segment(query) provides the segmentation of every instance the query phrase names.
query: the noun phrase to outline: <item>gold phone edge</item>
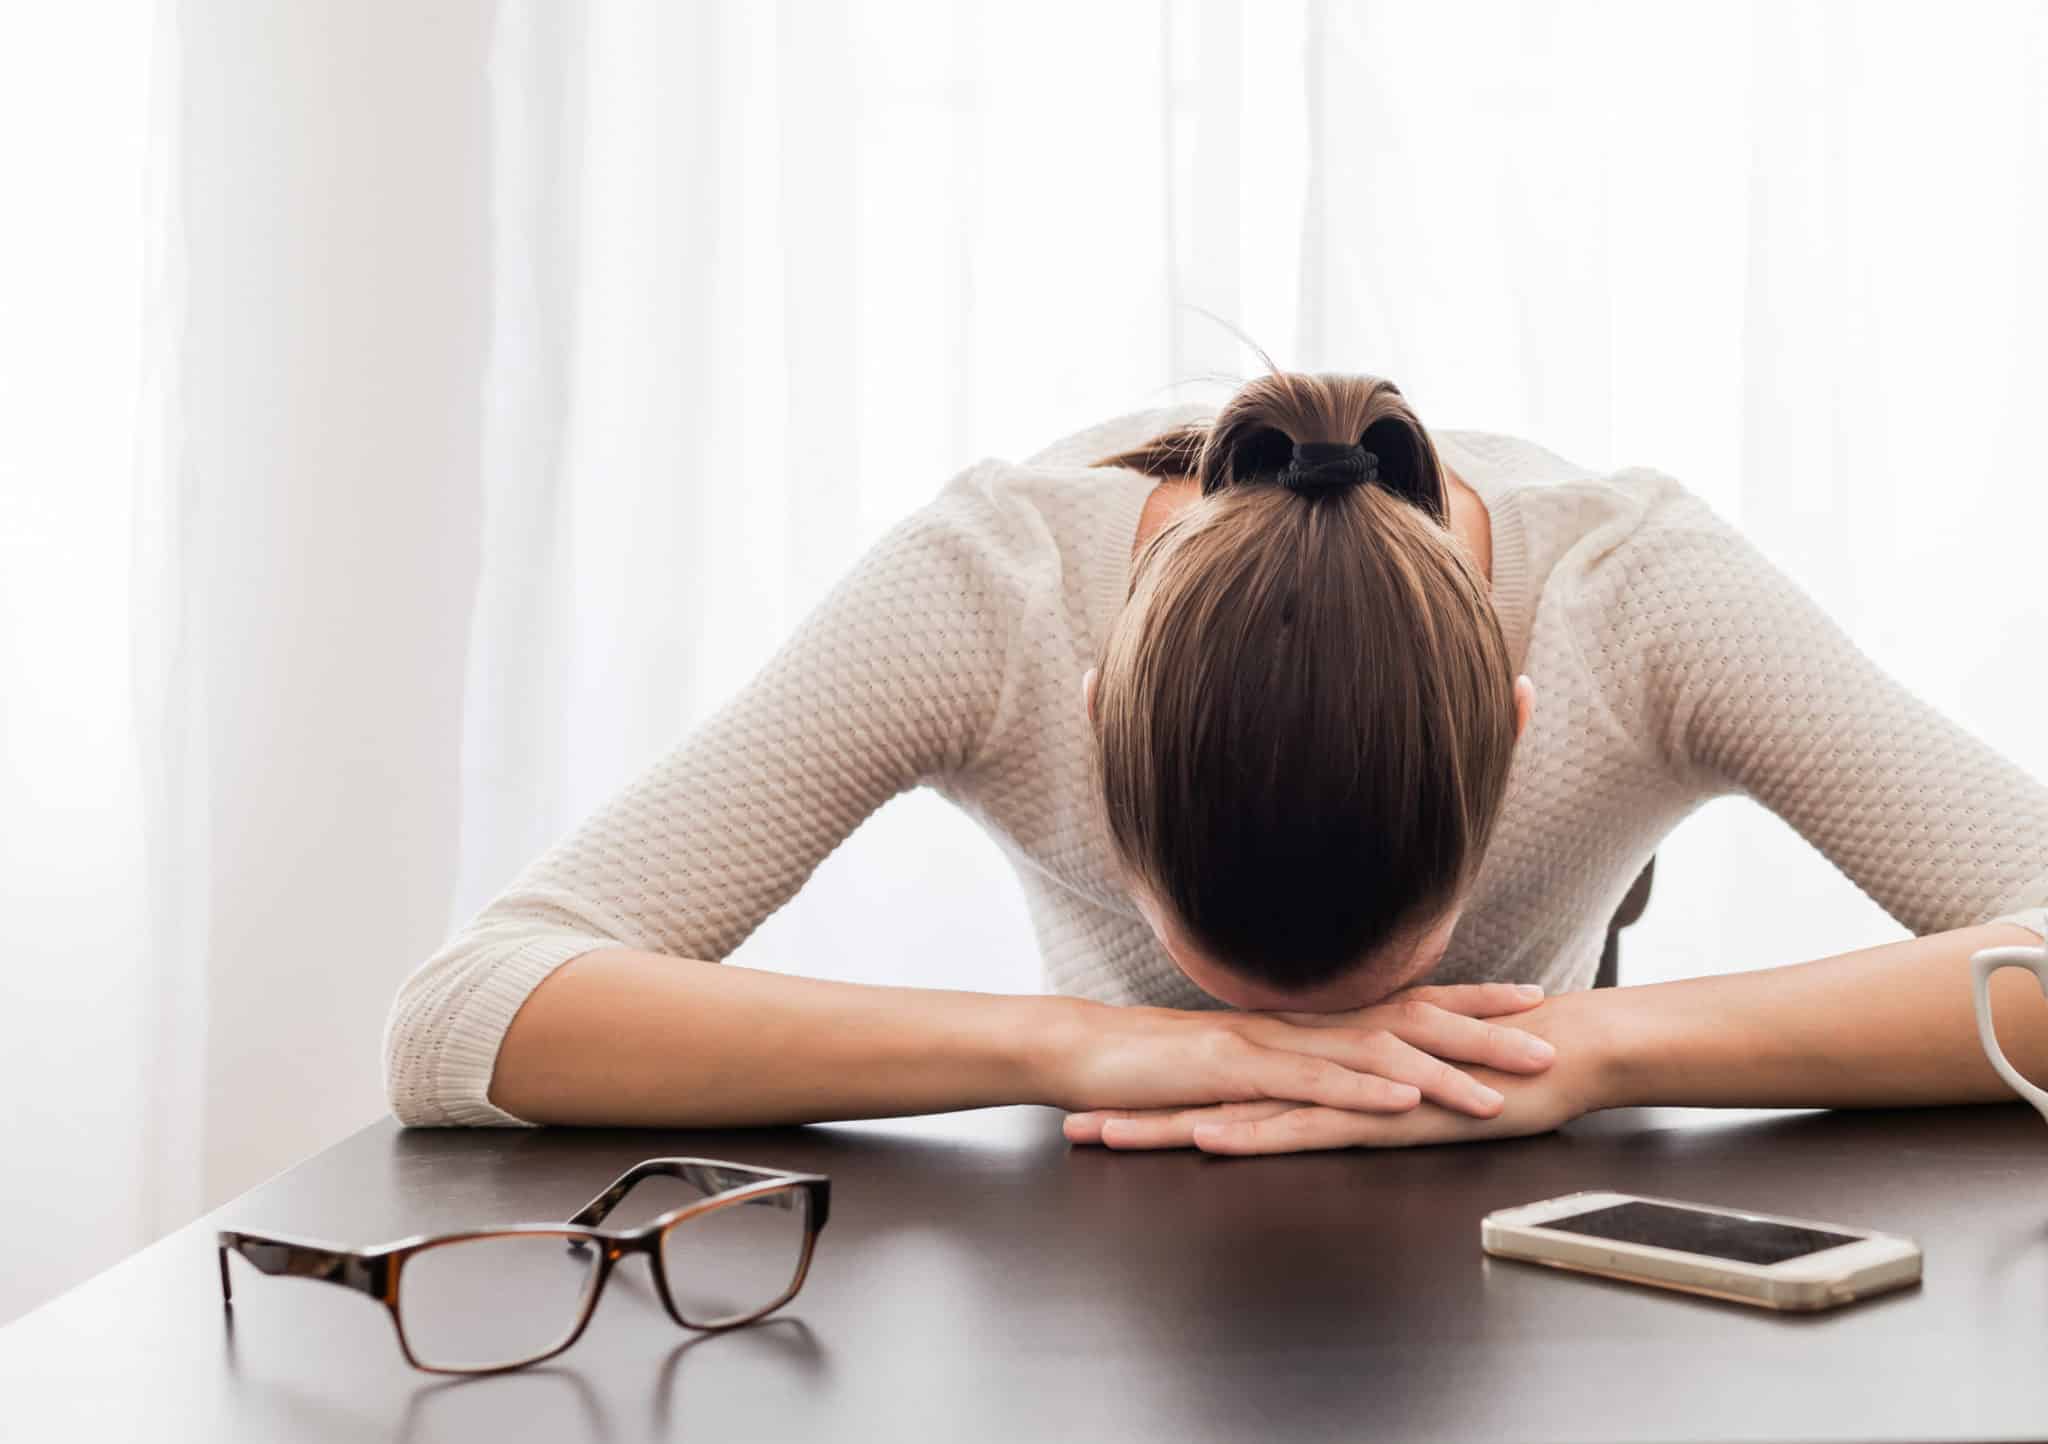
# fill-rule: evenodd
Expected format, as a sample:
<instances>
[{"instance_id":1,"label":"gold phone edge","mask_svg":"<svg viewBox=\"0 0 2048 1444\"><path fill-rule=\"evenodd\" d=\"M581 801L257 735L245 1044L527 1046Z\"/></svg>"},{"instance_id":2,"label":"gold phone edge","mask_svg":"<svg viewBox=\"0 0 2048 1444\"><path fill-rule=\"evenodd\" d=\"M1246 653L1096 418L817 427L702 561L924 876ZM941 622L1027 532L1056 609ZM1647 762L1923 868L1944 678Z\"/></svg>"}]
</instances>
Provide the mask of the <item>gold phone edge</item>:
<instances>
[{"instance_id":1,"label":"gold phone edge","mask_svg":"<svg viewBox=\"0 0 2048 1444\"><path fill-rule=\"evenodd\" d=\"M1615 1270L1611 1270L1521 1254L1501 1252L1487 1246L1483 1251L1493 1257L1642 1286L1680 1292L1748 1305L1774 1312L1811 1313L1824 1311L1909 1286L1921 1280L1918 1271L1908 1277L1885 1282L1877 1288L1836 1295L1831 1292L1822 1293L1809 1301L1777 1301L1760 1295L1739 1293Z\"/></svg>"}]
</instances>

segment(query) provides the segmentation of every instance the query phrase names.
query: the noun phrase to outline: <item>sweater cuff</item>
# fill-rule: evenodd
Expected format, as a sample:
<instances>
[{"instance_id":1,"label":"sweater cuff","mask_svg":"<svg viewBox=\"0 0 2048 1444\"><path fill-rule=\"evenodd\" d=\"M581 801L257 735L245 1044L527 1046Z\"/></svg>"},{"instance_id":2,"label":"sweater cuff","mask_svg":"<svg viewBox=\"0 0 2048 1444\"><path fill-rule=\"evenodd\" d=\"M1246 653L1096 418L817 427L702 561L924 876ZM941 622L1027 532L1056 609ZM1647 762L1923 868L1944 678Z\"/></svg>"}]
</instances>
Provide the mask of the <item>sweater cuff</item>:
<instances>
[{"instance_id":1,"label":"sweater cuff","mask_svg":"<svg viewBox=\"0 0 2048 1444\"><path fill-rule=\"evenodd\" d=\"M515 1014L539 983L571 958L599 948L622 946L616 940L591 934L549 932L525 941L485 963L472 965L474 982L433 1035L434 1047L415 1076L426 1098L415 1101L415 1111L437 1115L435 1121L456 1126L535 1126L492 1104L487 1095L499 1048Z\"/></svg>"}]
</instances>

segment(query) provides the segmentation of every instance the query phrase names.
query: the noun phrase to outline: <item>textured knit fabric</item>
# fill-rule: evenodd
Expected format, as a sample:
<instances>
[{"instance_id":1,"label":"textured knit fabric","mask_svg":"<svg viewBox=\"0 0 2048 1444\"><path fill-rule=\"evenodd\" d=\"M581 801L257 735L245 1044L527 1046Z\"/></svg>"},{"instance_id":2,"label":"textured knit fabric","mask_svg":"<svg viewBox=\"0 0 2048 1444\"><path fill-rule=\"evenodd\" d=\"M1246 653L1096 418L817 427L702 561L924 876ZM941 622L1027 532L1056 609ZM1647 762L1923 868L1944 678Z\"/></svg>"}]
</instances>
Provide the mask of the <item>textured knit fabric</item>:
<instances>
[{"instance_id":1,"label":"textured knit fabric","mask_svg":"<svg viewBox=\"0 0 2048 1444\"><path fill-rule=\"evenodd\" d=\"M990 458L967 468L869 550L754 679L701 726L537 860L420 966L396 996L384 1038L390 1106L406 1124L518 1124L486 1097L499 1042L522 1001L556 967L588 949L621 945L695 959L724 959L876 808L905 789L929 785L979 819L1014 861L1037 933L1047 990L1115 1003L1220 1008L1177 970L1113 879L1106 827L1092 786L1080 684L1125 596L1133 539L1152 479L1088 463L1215 409L1197 403L1115 417L1016 463ZM1903 926L1920 935L2006 917L2043 932L2048 891L2048 789L1880 671L1796 585L1677 480L1641 467L1597 476L1524 439L1451 429L1431 436L1489 509L1493 600L1517 668L1534 679L1538 704L1515 753L1503 812L1435 981L1532 980L1555 992L1589 986L1615 906L1664 835L1708 798L1743 792L1779 814Z\"/></svg>"}]
</instances>

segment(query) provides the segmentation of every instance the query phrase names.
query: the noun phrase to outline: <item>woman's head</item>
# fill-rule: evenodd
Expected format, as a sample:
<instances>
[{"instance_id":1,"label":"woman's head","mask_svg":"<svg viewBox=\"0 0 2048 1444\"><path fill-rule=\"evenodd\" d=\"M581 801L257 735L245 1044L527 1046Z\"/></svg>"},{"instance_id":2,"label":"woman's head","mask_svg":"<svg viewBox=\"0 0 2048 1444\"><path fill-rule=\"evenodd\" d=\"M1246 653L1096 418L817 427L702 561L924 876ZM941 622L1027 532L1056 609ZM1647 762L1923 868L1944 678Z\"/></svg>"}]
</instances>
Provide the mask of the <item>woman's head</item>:
<instances>
[{"instance_id":1,"label":"woman's head","mask_svg":"<svg viewBox=\"0 0 2048 1444\"><path fill-rule=\"evenodd\" d=\"M1359 376L1274 373L1245 384L1212 421L1099 463L1194 479L1201 495L1145 543L1134 564L1130 594L1090 680L1089 716L1111 840L1133 895L1176 961L1211 994L1257 1008L1347 1007L1369 1002L1427 972L1443 949L1498 813L1524 706L1482 575L1450 529L1447 480L1430 438L1391 381ZM1361 444L1376 464L1376 479L1309 490L1288 468L1300 444Z\"/></svg>"}]
</instances>

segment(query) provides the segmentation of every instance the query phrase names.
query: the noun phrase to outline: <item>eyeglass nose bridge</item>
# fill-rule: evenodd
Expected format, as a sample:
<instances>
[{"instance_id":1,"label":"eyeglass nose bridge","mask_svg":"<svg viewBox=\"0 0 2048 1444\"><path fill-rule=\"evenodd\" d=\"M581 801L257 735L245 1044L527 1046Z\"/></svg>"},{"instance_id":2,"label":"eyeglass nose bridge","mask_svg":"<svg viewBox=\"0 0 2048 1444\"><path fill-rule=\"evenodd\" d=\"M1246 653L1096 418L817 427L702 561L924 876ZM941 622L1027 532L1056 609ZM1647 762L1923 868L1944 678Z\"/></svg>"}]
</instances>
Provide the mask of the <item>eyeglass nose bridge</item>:
<instances>
[{"instance_id":1,"label":"eyeglass nose bridge","mask_svg":"<svg viewBox=\"0 0 2048 1444\"><path fill-rule=\"evenodd\" d=\"M624 1264L629 1256L644 1256L656 1296L673 1321L684 1327L694 1327L684 1320L670 1295L661 1257L662 1230L654 1230L633 1237L601 1240L597 1277L592 1285L594 1292L588 1313L593 1315L616 1265ZM591 1247L593 1240L571 1237L566 1246L569 1253L578 1254Z\"/></svg>"},{"instance_id":2,"label":"eyeglass nose bridge","mask_svg":"<svg viewBox=\"0 0 2048 1444\"><path fill-rule=\"evenodd\" d=\"M633 1254L645 1254L656 1293L662 1300L665 1310L675 1317L673 1306L668 1299L658 1253L658 1238L590 1239L573 1238L568 1241L568 1251L574 1255L597 1244L595 1273L589 1285L590 1292L575 1330L554 1352L559 1353L580 1339L593 1321L617 1268Z\"/></svg>"}]
</instances>

